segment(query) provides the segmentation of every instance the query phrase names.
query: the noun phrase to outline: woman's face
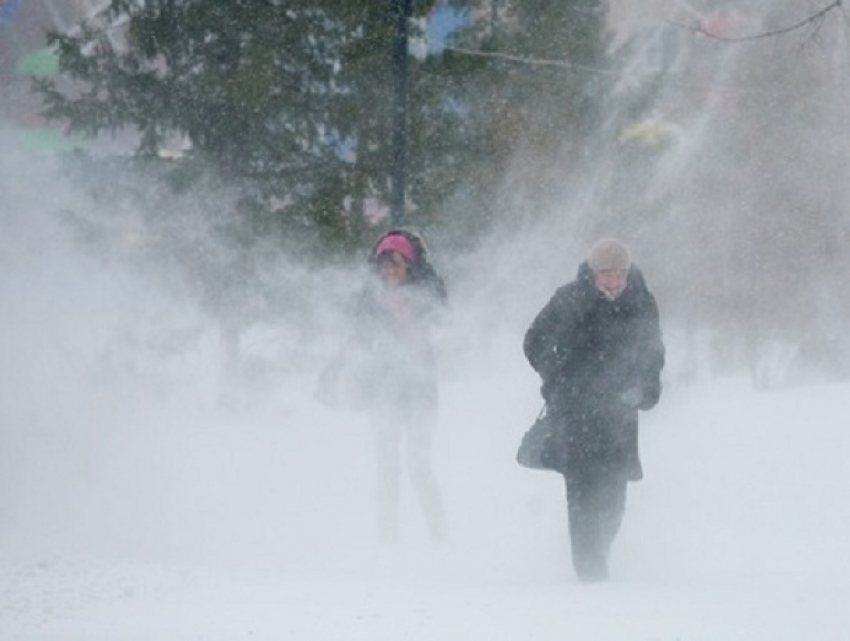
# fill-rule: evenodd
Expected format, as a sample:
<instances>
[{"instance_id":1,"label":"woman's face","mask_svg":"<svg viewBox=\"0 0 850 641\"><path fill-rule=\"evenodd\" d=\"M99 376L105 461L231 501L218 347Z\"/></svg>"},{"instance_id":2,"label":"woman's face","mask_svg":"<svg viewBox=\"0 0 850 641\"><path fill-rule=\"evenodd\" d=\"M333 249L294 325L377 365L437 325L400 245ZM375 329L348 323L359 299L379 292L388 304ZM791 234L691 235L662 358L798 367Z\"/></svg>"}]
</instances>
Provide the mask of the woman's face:
<instances>
[{"instance_id":1,"label":"woman's face","mask_svg":"<svg viewBox=\"0 0 850 641\"><path fill-rule=\"evenodd\" d=\"M627 284L628 270L614 269L612 270L600 270L594 272L594 280L597 288L610 301L616 300L623 292Z\"/></svg>"},{"instance_id":2,"label":"woman's face","mask_svg":"<svg viewBox=\"0 0 850 641\"><path fill-rule=\"evenodd\" d=\"M379 272L383 281L388 284L395 285L402 284L407 280L409 267L406 259L396 252L389 252L379 257L378 262Z\"/></svg>"}]
</instances>

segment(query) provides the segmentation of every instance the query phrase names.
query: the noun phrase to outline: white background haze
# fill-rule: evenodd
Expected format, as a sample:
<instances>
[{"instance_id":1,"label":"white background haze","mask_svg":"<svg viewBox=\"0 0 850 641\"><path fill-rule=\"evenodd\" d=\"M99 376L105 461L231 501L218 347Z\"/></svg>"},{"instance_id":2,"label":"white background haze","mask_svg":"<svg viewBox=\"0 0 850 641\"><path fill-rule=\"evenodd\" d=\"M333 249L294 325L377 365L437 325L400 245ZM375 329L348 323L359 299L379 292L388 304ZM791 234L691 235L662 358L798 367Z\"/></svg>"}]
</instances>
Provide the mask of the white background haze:
<instances>
[{"instance_id":1,"label":"white background haze","mask_svg":"<svg viewBox=\"0 0 850 641\"><path fill-rule=\"evenodd\" d=\"M321 334L344 323L331 316L337 294L354 288L356 277L339 283L333 271L300 275L311 302L300 321L255 327L244 340L248 373L236 390L220 377L221 348L215 326L191 305L150 279L79 250L55 212L89 207L57 178L49 158L27 159L4 153L0 186L0 368L0 639L12 641L131 641L343 639L370 641L408 639L599 639L646 641L846 639L850 625L849 465L850 382L832 380L758 392L744 373L713 377L702 360L696 375L684 376L682 340L675 326L665 325L669 356L661 404L642 418L641 446L646 479L630 487L625 524L613 550L611 582L589 586L576 582L570 566L564 491L558 475L523 470L514 463L515 446L539 409L538 381L521 354L522 331L556 285L570 279L581 255L568 252L553 261L542 260L536 233L512 239L513 252L490 246L451 274L451 316L440 335L442 404L433 460L448 505L446 540L430 543L408 486L404 486L401 541L389 549L378 544L374 532L372 436L363 416L328 410L313 401L314 380L328 350ZM647 271L650 287L660 274ZM492 251L503 258L492 268Z\"/></svg>"},{"instance_id":2,"label":"white background haze","mask_svg":"<svg viewBox=\"0 0 850 641\"><path fill-rule=\"evenodd\" d=\"M275 294L280 305L239 297L229 305L258 320L243 333L237 365L219 324L197 290L230 274L225 250L197 193L161 216L168 256L145 253L145 222L119 206L105 213L63 180L56 158L20 147L14 132L0 132L0 641L466 640L695 641L838 641L850 638L850 464L850 350L847 345L848 193L846 21L838 6L826 19L788 37L730 46L680 28L675 38L689 44L667 69L654 113L613 133L581 175L537 211L535 164L519 169L494 198L508 223L463 256L447 256L434 238L434 262L447 279L451 310L438 336L441 402L433 462L447 505L447 537L431 543L408 484L403 486L400 542L388 548L376 540L372 434L364 416L327 409L313 400L316 376L348 328L342 304L360 283L361 272L338 267L309 268L272 247L256 258L252 277ZM556 287L572 279L588 238L611 233L625 236L659 301L668 354L661 403L641 418L641 450L646 479L630 486L624 526L614 546L609 583L582 586L572 573L563 482L556 474L523 470L514 461L515 447L540 408L538 380L522 356L522 332ZM649 16L647 35L617 87L616 100L643 86L646 63L671 26ZM799 3L787 2L788 16L771 15L766 2L734 3L741 36L800 21ZM191 254L219 272L194 274L176 268Z\"/></svg>"}]
</instances>

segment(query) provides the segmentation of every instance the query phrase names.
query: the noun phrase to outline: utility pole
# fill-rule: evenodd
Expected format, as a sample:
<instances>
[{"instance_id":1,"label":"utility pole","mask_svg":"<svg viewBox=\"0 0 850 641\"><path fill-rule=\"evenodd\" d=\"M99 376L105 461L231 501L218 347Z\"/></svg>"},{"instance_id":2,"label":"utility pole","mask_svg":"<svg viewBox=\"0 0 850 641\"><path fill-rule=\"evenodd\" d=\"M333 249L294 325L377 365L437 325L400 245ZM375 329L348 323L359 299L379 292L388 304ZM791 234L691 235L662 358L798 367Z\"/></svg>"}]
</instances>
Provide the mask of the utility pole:
<instances>
[{"instance_id":1,"label":"utility pole","mask_svg":"<svg viewBox=\"0 0 850 641\"><path fill-rule=\"evenodd\" d=\"M393 226L399 227L404 223L405 213L407 126L407 66L408 44L408 26L412 8L412 0L390 0L396 20L392 54L394 79L394 102L393 117L391 218Z\"/></svg>"}]
</instances>

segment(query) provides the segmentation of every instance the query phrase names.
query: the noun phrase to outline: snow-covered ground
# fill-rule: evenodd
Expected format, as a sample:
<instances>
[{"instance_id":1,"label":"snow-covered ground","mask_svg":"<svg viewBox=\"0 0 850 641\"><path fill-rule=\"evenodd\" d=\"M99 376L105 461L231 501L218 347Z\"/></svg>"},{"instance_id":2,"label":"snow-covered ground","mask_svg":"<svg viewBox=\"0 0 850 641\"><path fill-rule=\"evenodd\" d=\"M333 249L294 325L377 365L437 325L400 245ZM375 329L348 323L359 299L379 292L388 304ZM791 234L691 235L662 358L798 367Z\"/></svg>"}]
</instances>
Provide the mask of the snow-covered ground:
<instances>
[{"instance_id":1,"label":"snow-covered ground","mask_svg":"<svg viewBox=\"0 0 850 641\"><path fill-rule=\"evenodd\" d=\"M430 543L407 486L400 543L387 549L373 537L373 474L370 430L361 417L329 411L312 402L310 377L294 378L262 406L222 416L191 404L111 403L109 396L49 399L4 421L0 453L0 639L11 641L153 641L279 639L559 639L646 641L846 639L850 628L849 450L850 384L839 383L758 393L746 379L730 378L668 388L660 406L643 417L641 438L646 480L631 486L626 521L613 553L611 582L590 586L577 583L570 567L563 487L557 475L520 469L513 460L516 443L537 410L536 382L521 357L518 335L498 339L485 363L453 371L445 381L435 464L448 502L449 528L445 541Z\"/></svg>"}]
</instances>

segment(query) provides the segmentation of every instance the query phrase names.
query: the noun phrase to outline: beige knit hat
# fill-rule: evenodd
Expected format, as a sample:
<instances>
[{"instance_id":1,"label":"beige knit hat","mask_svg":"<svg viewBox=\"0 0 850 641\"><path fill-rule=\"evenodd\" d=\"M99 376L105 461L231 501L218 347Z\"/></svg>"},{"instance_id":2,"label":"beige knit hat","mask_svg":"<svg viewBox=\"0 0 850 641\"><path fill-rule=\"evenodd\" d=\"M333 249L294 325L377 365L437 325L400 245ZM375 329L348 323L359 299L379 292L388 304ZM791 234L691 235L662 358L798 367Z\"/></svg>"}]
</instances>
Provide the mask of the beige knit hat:
<instances>
[{"instance_id":1,"label":"beige knit hat","mask_svg":"<svg viewBox=\"0 0 850 641\"><path fill-rule=\"evenodd\" d=\"M628 270L631 263L631 258L628 248L619 240L612 238L606 238L598 241L592 246L588 255L588 264L593 271L617 270Z\"/></svg>"}]
</instances>

